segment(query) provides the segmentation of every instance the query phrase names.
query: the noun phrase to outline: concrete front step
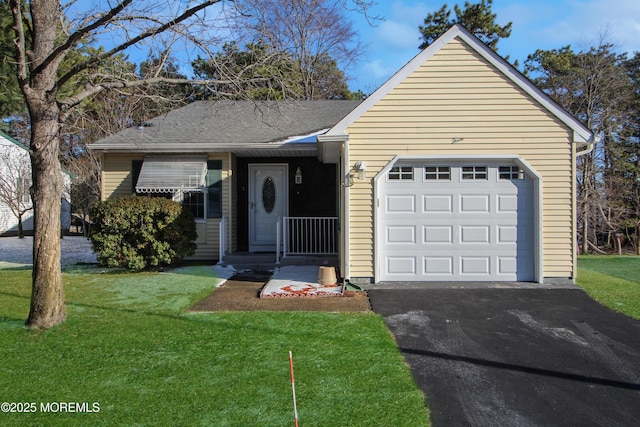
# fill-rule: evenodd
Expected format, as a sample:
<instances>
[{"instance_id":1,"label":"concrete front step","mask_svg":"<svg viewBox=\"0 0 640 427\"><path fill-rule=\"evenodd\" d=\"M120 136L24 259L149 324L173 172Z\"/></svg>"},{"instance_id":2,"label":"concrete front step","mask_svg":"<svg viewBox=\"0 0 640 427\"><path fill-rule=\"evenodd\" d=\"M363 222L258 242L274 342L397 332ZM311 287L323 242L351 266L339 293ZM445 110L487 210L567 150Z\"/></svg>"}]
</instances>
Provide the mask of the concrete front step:
<instances>
[{"instance_id":1,"label":"concrete front step","mask_svg":"<svg viewBox=\"0 0 640 427\"><path fill-rule=\"evenodd\" d=\"M337 256L333 255L293 256L281 257L278 265L276 262L276 257L275 253L257 253L241 252L224 256L222 263L223 266L232 266L237 270L271 271L279 267L290 265L316 265L320 266L324 265L337 266L338 262Z\"/></svg>"}]
</instances>

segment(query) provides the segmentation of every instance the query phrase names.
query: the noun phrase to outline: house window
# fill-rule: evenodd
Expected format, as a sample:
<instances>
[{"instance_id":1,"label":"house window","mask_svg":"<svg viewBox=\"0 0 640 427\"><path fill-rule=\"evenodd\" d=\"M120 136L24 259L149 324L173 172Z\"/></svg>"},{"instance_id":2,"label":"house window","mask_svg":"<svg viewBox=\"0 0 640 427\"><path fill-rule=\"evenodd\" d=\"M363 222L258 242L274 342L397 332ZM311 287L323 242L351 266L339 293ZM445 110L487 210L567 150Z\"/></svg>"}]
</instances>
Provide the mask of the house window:
<instances>
[{"instance_id":1,"label":"house window","mask_svg":"<svg viewBox=\"0 0 640 427\"><path fill-rule=\"evenodd\" d=\"M487 180L488 177L487 166L462 166L462 180Z\"/></svg>"},{"instance_id":2,"label":"house window","mask_svg":"<svg viewBox=\"0 0 640 427\"><path fill-rule=\"evenodd\" d=\"M425 166L425 180L450 180L451 178L450 166Z\"/></svg>"},{"instance_id":3,"label":"house window","mask_svg":"<svg viewBox=\"0 0 640 427\"><path fill-rule=\"evenodd\" d=\"M413 181L414 177L413 166L394 166L388 173L388 180L393 181Z\"/></svg>"},{"instance_id":4,"label":"house window","mask_svg":"<svg viewBox=\"0 0 640 427\"><path fill-rule=\"evenodd\" d=\"M31 180L19 177L17 179L17 183L16 187L19 203L24 204L30 204L30 184Z\"/></svg>"},{"instance_id":5,"label":"house window","mask_svg":"<svg viewBox=\"0 0 640 427\"><path fill-rule=\"evenodd\" d=\"M218 160L207 161L207 167L206 184L208 191L207 198L208 196L207 218L222 218L222 161Z\"/></svg>"},{"instance_id":6,"label":"house window","mask_svg":"<svg viewBox=\"0 0 640 427\"><path fill-rule=\"evenodd\" d=\"M191 212L193 216L196 220L205 218L205 211L206 205L205 201L206 195L206 190L190 190L183 192L182 200L182 204L185 208Z\"/></svg>"},{"instance_id":7,"label":"house window","mask_svg":"<svg viewBox=\"0 0 640 427\"><path fill-rule=\"evenodd\" d=\"M508 180L520 180L524 179L524 175L523 170L516 166L499 166L499 179Z\"/></svg>"}]
</instances>

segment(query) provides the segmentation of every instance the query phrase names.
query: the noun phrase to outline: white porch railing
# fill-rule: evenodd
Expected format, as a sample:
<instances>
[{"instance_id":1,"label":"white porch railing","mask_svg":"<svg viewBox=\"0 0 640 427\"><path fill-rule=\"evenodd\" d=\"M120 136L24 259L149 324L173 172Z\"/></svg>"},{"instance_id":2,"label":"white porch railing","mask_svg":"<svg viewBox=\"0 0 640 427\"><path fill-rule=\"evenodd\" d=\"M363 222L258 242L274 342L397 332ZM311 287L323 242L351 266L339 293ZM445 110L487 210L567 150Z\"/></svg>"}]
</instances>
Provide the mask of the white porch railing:
<instances>
[{"instance_id":1,"label":"white porch railing","mask_svg":"<svg viewBox=\"0 0 640 427\"><path fill-rule=\"evenodd\" d=\"M283 256L292 255L320 255L337 254L338 250L338 218L334 217L283 217L281 230L282 232L282 238ZM279 256L279 244L277 250Z\"/></svg>"},{"instance_id":2,"label":"white porch railing","mask_svg":"<svg viewBox=\"0 0 640 427\"><path fill-rule=\"evenodd\" d=\"M226 244L227 240L226 225L226 217L223 216L220 221L219 226L219 261L221 264L226 253Z\"/></svg>"}]
</instances>

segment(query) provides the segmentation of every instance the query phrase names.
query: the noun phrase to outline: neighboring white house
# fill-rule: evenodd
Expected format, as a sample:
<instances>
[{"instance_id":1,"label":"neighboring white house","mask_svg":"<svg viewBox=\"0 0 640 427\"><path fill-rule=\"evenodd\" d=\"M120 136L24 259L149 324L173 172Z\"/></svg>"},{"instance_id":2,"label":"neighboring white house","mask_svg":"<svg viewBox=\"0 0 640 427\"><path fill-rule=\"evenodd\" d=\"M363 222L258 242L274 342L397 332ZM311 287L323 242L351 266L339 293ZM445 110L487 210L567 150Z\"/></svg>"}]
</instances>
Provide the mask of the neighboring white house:
<instances>
[{"instance_id":1,"label":"neighboring white house","mask_svg":"<svg viewBox=\"0 0 640 427\"><path fill-rule=\"evenodd\" d=\"M31 182L31 172L30 161L27 147L4 133L0 132L0 177L4 183L9 185L16 190L15 195L21 194L24 198L22 202L24 207L32 207L28 189ZM18 235L18 219L7 203L5 198L0 197L0 236ZM68 173L63 172L64 187L61 197L61 229L64 235L69 231L71 219L71 207L70 188L71 178ZM23 232L28 235L33 234L33 210L28 210L22 217Z\"/></svg>"}]
</instances>

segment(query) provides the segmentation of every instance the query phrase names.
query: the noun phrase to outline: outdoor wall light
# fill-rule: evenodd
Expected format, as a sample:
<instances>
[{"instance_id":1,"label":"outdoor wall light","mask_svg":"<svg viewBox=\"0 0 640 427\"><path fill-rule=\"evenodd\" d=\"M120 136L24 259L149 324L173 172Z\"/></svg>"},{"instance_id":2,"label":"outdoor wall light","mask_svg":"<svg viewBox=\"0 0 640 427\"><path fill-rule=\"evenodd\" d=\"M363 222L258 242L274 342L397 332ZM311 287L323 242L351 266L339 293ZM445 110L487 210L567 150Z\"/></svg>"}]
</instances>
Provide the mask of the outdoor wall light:
<instances>
[{"instance_id":1,"label":"outdoor wall light","mask_svg":"<svg viewBox=\"0 0 640 427\"><path fill-rule=\"evenodd\" d=\"M300 167L297 167L297 171L296 169L294 180L295 184L302 184L302 173Z\"/></svg>"},{"instance_id":2,"label":"outdoor wall light","mask_svg":"<svg viewBox=\"0 0 640 427\"><path fill-rule=\"evenodd\" d=\"M363 161L357 161L354 166L354 167L355 172L357 172L357 178L363 180L365 179L366 175L365 176L366 168L367 164Z\"/></svg>"}]
</instances>

